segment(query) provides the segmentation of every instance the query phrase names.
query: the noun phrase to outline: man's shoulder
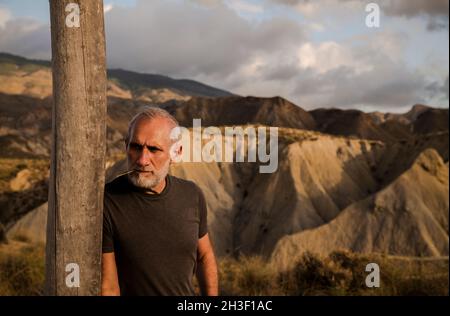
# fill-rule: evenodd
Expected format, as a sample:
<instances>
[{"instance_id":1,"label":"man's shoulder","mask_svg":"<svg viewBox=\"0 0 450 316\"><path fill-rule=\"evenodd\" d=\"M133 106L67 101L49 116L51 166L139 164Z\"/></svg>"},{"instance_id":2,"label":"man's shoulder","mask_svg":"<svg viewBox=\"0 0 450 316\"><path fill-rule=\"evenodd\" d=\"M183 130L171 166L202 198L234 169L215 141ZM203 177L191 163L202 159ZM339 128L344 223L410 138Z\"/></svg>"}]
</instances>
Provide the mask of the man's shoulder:
<instances>
[{"instance_id":1,"label":"man's shoulder","mask_svg":"<svg viewBox=\"0 0 450 316\"><path fill-rule=\"evenodd\" d=\"M105 195L109 195L122 194L128 191L129 187L128 181L126 177L126 175L122 176L120 176L105 184L104 191Z\"/></svg>"},{"instance_id":2,"label":"man's shoulder","mask_svg":"<svg viewBox=\"0 0 450 316\"><path fill-rule=\"evenodd\" d=\"M171 181L174 187L175 187L179 190L181 190L186 193L197 194L201 193L201 190L199 186L194 182L190 180L183 179L172 175L170 175Z\"/></svg>"}]
</instances>

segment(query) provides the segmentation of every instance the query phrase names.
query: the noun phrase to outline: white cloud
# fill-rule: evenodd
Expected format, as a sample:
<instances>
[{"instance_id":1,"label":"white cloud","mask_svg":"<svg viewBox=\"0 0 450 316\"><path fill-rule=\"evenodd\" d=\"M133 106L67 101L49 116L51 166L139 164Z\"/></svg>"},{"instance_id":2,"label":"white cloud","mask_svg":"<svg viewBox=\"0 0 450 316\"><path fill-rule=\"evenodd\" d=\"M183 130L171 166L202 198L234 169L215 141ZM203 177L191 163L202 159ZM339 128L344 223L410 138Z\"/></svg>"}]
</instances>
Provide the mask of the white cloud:
<instances>
[{"instance_id":1,"label":"white cloud","mask_svg":"<svg viewBox=\"0 0 450 316\"><path fill-rule=\"evenodd\" d=\"M259 14L264 12L264 9L262 5L259 5L247 2L243 0L228 0L226 3L229 7L236 11L239 14Z\"/></svg>"},{"instance_id":2,"label":"white cloud","mask_svg":"<svg viewBox=\"0 0 450 316\"><path fill-rule=\"evenodd\" d=\"M372 1L366 0L323 0L319 1L305 0L267 0L274 4L278 4L292 7L298 12L304 16L308 18L315 18L327 16L329 17L334 15L335 18L345 18L354 14L356 10L362 13L360 14L364 14L364 10L365 4Z\"/></svg>"},{"instance_id":3,"label":"white cloud","mask_svg":"<svg viewBox=\"0 0 450 316\"><path fill-rule=\"evenodd\" d=\"M183 2L175 1L152 0L138 2L135 7L115 7L105 15L107 43L107 58L109 66L142 72L163 74L178 78L187 78L196 80L243 95L270 96L280 95L306 108L331 107L374 109L394 111L419 102L437 102L431 105L448 106L448 69L442 70L442 65L448 64L448 57L442 55L440 50L435 50L428 63L418 60L418 64L408 65L406 56L411 48L411 37L419 35L419 42L429 34L417 19L409 20L405 17L397 19L403 28L387 28L370 32L365 29L338 37L328 28L327 19L312 19L306 26L283 15L256 21L246 19L221 1L192 0ZM0 31L0 45L2 50L34 58L50 59L50 40L49 25L32 20L7 17ZM314 33L312 23L318 23L317 29L325 28L325 39L319 40L307 36ZM414 30L406 32L404 28L410 28L413 24L422 29L420 35ZM248 12L258 12L257 8L244 9ZM326 9L315 13L325 16ZM327 3L340 2L337 0L323 0ZM335 18L330 12L329 20ZM352 14L348 9L344 14Z\"/></svg>"},{"instance_id":4,"label":"white cloud","mask_svg":"<svg viewBox=\"0 0 450 316\"><path fill-rule=\"evenodd\" d=\"M344 42L330 41L321 43L305 42L292 51L277 52L255 56L251 61L226 78L223 83L237 93L245 95L256 95L268 97L276 95L280 95L307 109L323 107L357 108L367 110L403 111L416 103L437 102L430 105L445 106L448 101L448 93L445 93L445 83L435 83L434 78L427 78L425 73L411 68L403 61L406 37L402 33L381 32L366 36L361 36Z\"/></svg>"},{"instance_id":5,"label":"white cloud","mask_svg":"<svg viewBox=\"0 0 450 316\"><path fill-rule=\"evenodd\" d=\"M370 37L360 38L352 46L348 46L344 43L331 42L318 45L304 44L300 50L299 58L304 57L304 61L300 63L300 74L292 81L296 81L290 94L295 98L301 99L303 103L316 107L332 107L372 109L376 108L393 110L409 106L419 102L427 102L427 86L431 83L425 74L408 66L401 58L404 54L405 47L400 35L387 32L376 34ZM358 41L360 45L355 45ZM360 44L365 41L365 45Z\"/></svg>"},{"instance_id":6,"label":"white cloud","mask_svg":"<svg viewBox=\"0 0 450 316\"><path fill-rule=\"evenodd\" d=\"M322 32L326 30L324 29L326 29L324 25L320 23L312 23L308 25L311 30L315 32Z\"/></svg>"},{"instance_id":7,"label":"white cloud","mask_svg":"<svg viewBox=\"0 0 450 316\"><path fill-rule=\"evenodd\" d=\"M114 7L113 4L105 4L104 7L104 13L110 12Z\"/></svg>"},{"instance_id":8,"label":"white cloud","mask_svg":"<svg viewBox=\"0 0 450 316\"><path fill-rule=\"evenodd\" d=\"M30 18L12 18L7 20L4 26L0 31L0 43L1 51L8 52L36 59L45 59L49 60L51 57L50 28L48 24L45 24Z\"/></svg>"},{"instance_id":9,"label":"white cloud","mask_svg":"<svg viewBox=\"0 0 450 316\"><path fill-rule=\"evenodd\" d=\"M369 64L366 60L361 59L355 59L351 47L346 47L335 42L330 41L318 44L306 43L300 46L297 53L300 69L310 68L319 74L323 74L334 69L342 67L348 67L354 70L358 74L363 72L372 70L374 66Z\"/></svg>"},{"instance_id":10,"label":"white cloud","mask_svg":"<svg viewBox=\"0 0 450 316\"><path fill-rule=\"evenodd\" d=\"M251 62L253 56L261 54L268 54L278 51L289 51L302 42L305 37L304 32L300 24L291 20L278 18L254 24L240 16L234 11L226 7L206 7L200 8L189 2L177 3L153 0L155 1L140 1L135 8L116 10L111 11L106 20L106 28L108 59L112 67L118 67L143 72L159 73L179 77L194 77L202 75L206 75L212 78L223 78L234 72L239 68Z\"/></svg>"},{"instance_id":11,"label":"white cloud","mask_svg":"<svg viewBox=\"0 0 450 316\"><path fill-rule=\"evenodd\" d=\"M8 22L11 18L11 13L8 9L0 7L0 27L3 28L5 27L7 20Z\"/></svg>"},{"instance_id":12,"label":"white cloud","mask_svg":"<svg viewBox=\"0 0 450 316\"><path fill-rule=\"evenodd\" d=\"M219 7L223 6L223 0L188 0L191 2L201 6L206 7L212 8L213 7Z\"/></svg>"}]
</instances>

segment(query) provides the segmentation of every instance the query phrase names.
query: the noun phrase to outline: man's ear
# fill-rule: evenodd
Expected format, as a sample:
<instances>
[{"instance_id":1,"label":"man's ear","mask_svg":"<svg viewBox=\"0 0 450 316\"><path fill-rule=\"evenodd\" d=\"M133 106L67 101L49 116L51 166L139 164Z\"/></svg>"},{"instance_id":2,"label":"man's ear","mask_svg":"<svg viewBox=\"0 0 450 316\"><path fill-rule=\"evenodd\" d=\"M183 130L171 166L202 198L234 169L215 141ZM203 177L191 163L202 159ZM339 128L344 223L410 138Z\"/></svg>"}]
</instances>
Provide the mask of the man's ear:
<instances>
[{"instance_id":1,"label":"man's ear","mask_svg":"<svg viewBox=\"0 0 450 316\"><path fill-rule=\"evenodd\" d=\"M171 163L174 162L176 163L181 162L182 158L181 153L182 155L182 128L178 126L177 126L173 128L172 128L170 132L169 139L173 142L171 145L169 150L170 160Z\"/></svg>"},{"instance_id":2,"label":"man's ear","mask_svg":"<svg viewBox=\"0 0 450 316\"><path fill-rule=\"evenodd\" d=\"M176 162L176 163L181 161L182 157L182 146L180 141L173 143L170 149L170 161L171 163Z\"/></svg>"}]
</instances>

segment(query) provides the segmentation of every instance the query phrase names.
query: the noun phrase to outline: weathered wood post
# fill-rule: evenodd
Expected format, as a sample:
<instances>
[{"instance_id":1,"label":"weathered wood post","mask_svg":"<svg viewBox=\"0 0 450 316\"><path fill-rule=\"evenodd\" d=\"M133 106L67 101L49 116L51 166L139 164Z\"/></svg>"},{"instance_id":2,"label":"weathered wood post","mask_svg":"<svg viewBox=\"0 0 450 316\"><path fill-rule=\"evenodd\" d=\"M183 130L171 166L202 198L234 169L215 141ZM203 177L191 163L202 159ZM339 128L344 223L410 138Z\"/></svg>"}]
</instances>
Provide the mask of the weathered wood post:
<instances>
[{"instance_id":1,"label":"weathered wood post","mask_svg":"<svg viewBox=\"0 0 450 316\"><path fill-rule=\"evenodd\" d=\"M52 145L46 256L46 295L100 295L102 216L105 156L106 114L106 71L103 5L102 0L50 0L53 84Z\"/></svg>"}]
</instances>

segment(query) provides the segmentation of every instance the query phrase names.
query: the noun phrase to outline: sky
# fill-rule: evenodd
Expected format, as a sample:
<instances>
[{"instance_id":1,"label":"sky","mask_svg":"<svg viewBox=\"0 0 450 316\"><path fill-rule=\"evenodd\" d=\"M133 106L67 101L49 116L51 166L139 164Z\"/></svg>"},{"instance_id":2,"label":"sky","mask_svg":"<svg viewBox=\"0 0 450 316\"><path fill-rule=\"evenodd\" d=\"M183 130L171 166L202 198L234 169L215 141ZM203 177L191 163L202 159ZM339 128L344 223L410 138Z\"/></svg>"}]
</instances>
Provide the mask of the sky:
<instances>
[{"instance_id":1,"label":"sky","mask_svg":"<svg viewBox=\"0 0 450 316\"><path fill-rule=\"evenodd\" d=\"M407 112L413 104L422 103L437 107L449 108L449 0L382 0L376 1L354 0L117 0L104 0L107 54L108 67L196 80L243 96L250 95L264 97L281 96L307 110L325 107L390 112ZM0 0L0 50L30 58L51 60L49 9L48 0ZM379 27L367 27L366 22L366 7L371 1L380 7Z\"/></svg>"}]
</instances>

